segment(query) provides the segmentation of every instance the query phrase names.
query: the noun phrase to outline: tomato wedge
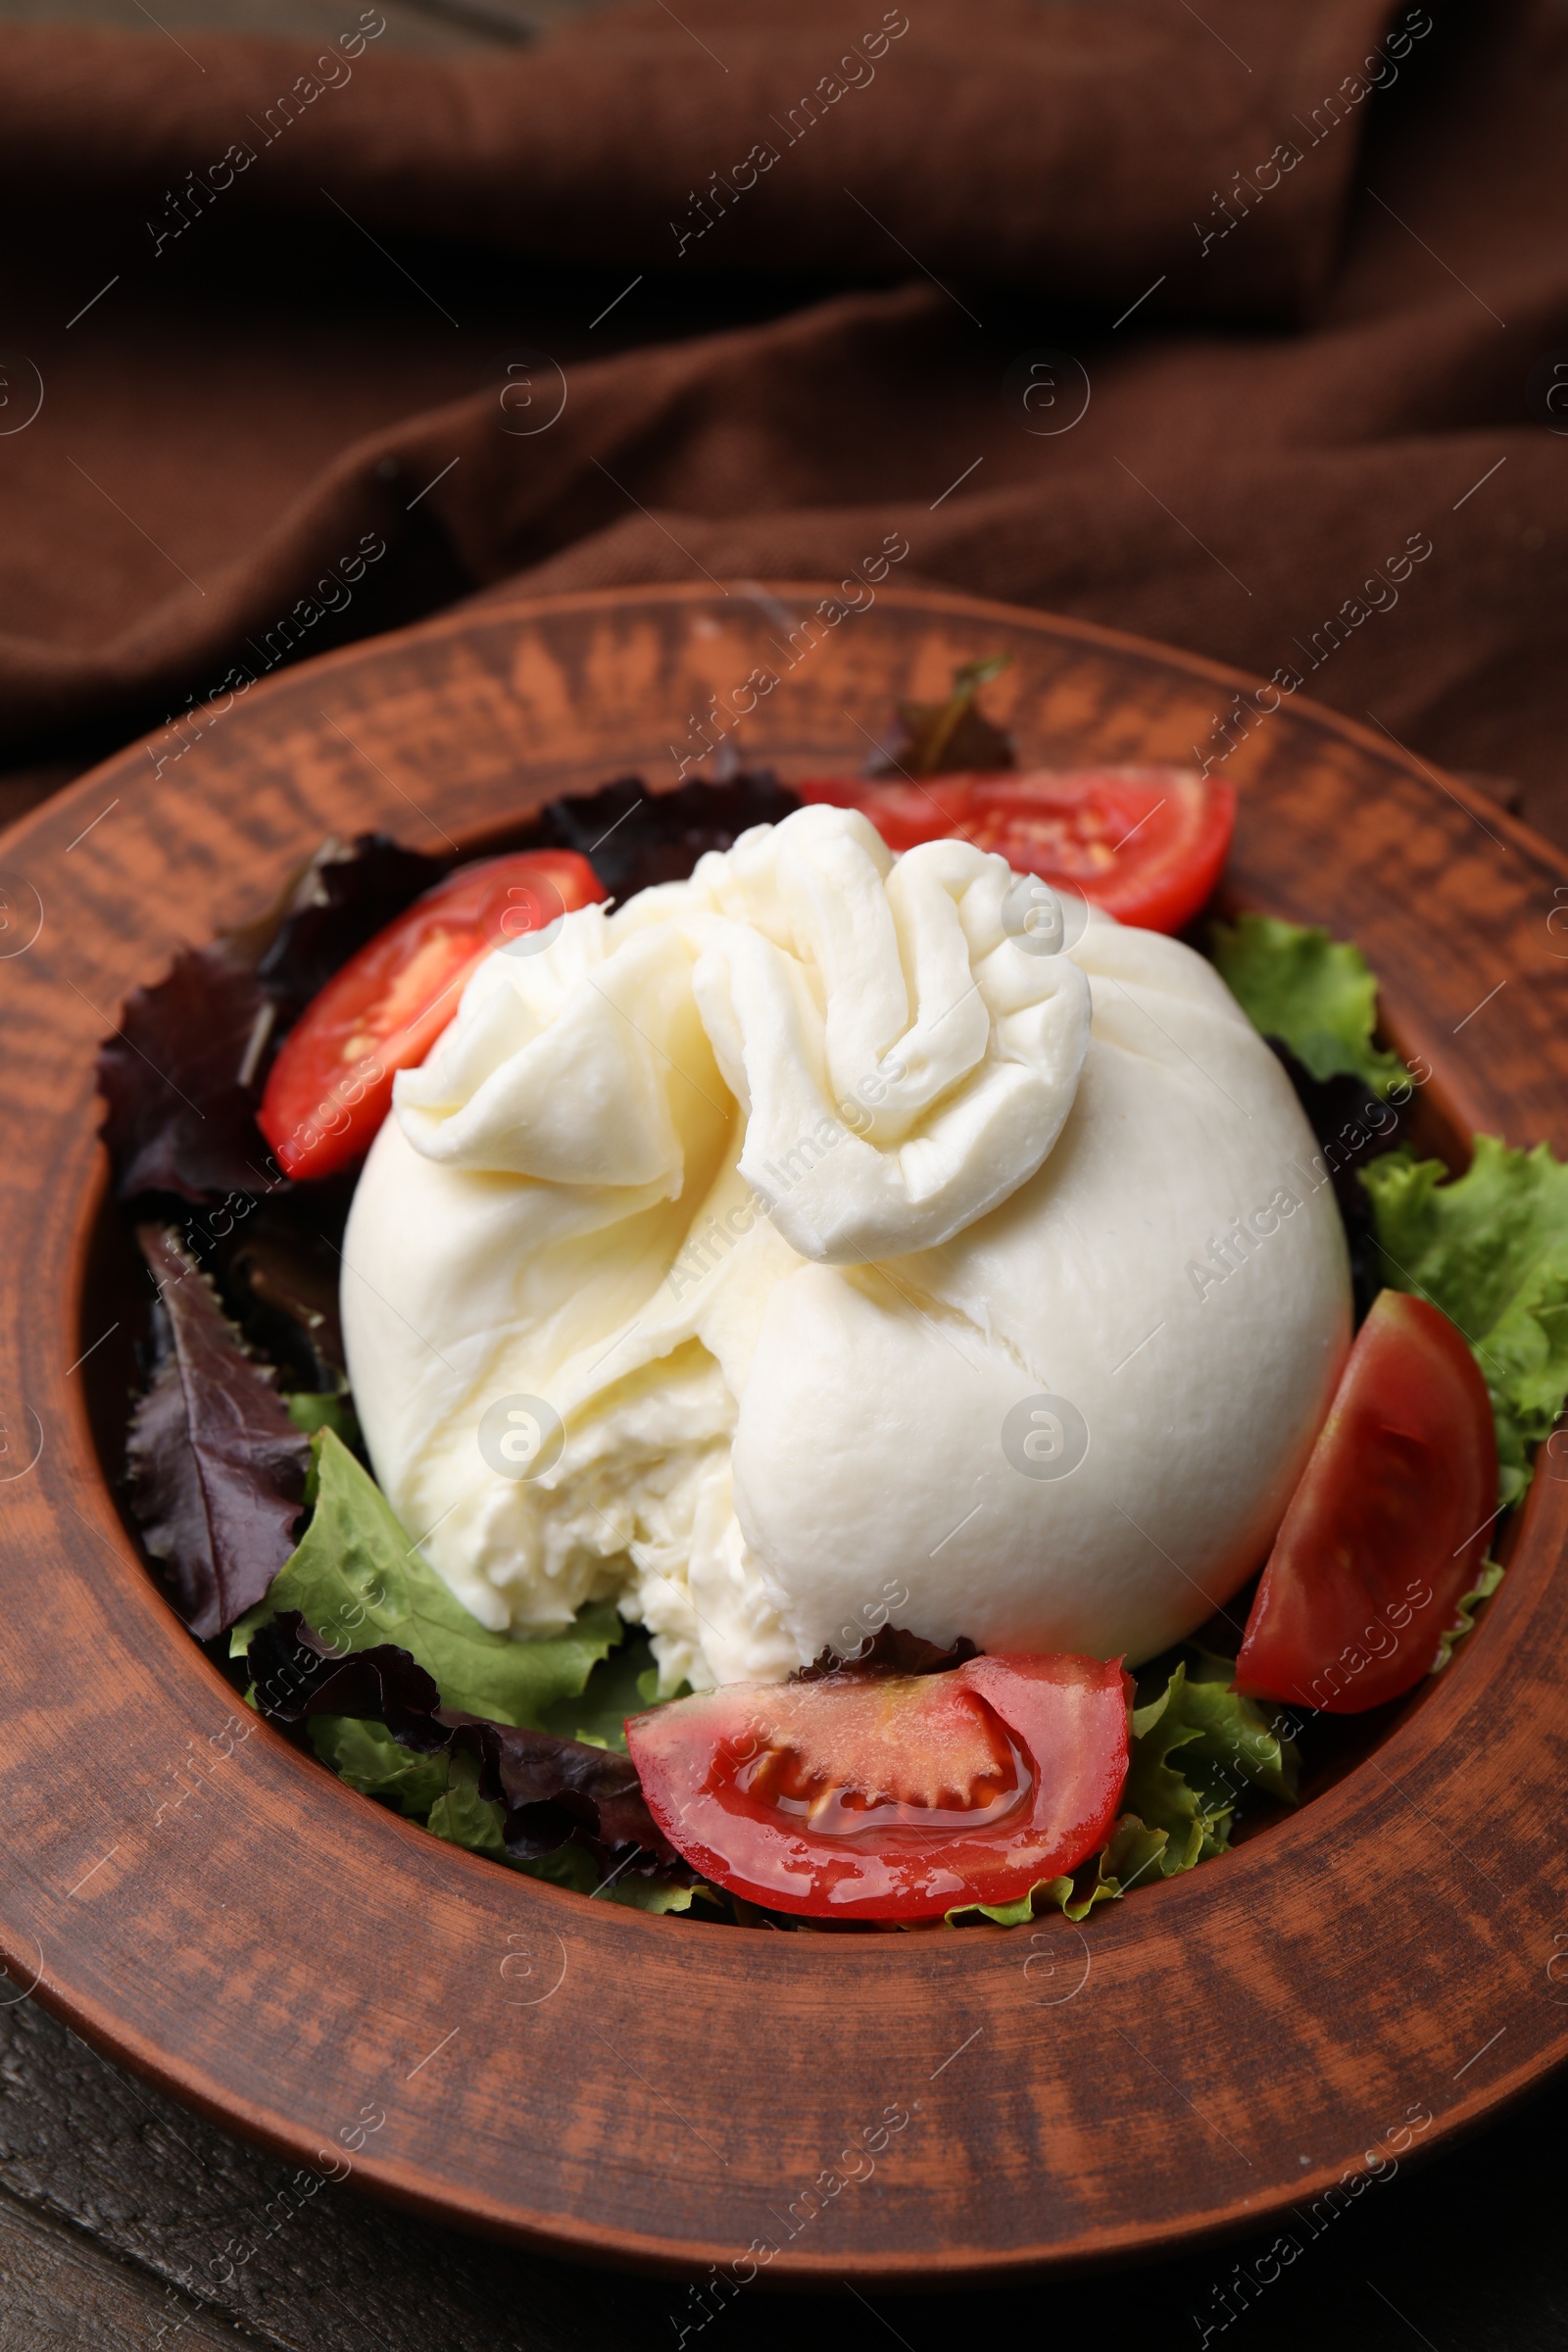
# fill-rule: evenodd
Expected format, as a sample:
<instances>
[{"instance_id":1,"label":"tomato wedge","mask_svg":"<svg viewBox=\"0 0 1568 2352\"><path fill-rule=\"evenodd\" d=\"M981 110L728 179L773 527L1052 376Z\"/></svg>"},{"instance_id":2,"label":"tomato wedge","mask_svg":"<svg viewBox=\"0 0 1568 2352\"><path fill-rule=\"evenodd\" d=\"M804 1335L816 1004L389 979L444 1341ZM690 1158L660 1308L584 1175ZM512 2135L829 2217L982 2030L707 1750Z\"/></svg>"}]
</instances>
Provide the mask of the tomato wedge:
<instances>
[{"instance_id":1,"label":"tomato wedge","mask_svg":"<svg viewBox=\"0 0 1568 2352\"><path fill-rule=\"evenodd\" d=\"M1419 1682L1435 1661L1442 1633L1456 1622L1456 1601L1476 1582L1495 1516L1497 1465L1494 1426L1485 1383L1464 1337L1447 1317L1424 1299L1387 1289L1378 1298L1350 1351L1330 1410L1285 1518L1250 1610L1238 1661L1236 1688L1246 1693L1342 1714L1360 1712L1394 1698Z\"/></svg>"},{"instance_id":2,"label":"tomato wedge","mask_svg":"<svg viewBox=\"0 0 1568 2352\"><path fill-rule=\"evenodd\" d=\"M1129 924L1174 934L1199 912L1218 882L1235 823L1235 788L1221 779L1174 766L934 775L921 783L833 779L808 781L794 787L803 800L858 808L867 815L894 852L956 834L1005 857L1014 870L1073 891Z\"/></svg>"},{"instance_id":3,"label":"tomato wedge","mask_svg":"<svg viewBox=\"0 0 1568 2352\"><path fill-rule=\"evenodd\" d=\"M979 1656L949 1672L869 1678L849 1671L775 1687L730 1686L660 1707L627 1722L627 1744L654 1818L677 1850L710 1880L761 1906L807 1916L871 1921L928 1920L959 1904L1010 1901L1099 1850L1112 1827L1128 1765L1128 1710L1132 1686L1118 1662L1056 1656Z\"/></svg>"},{"instance_id":4,"label":"tomato wedge","mask_svg":"<svg viewBox=\"0 0 1568 2352\"><path fill-rule=\"evenodd\" d=\"M395 1071L420 1063L455 1013L466 979L490 951L542 932L562 913L603 899L604 891L586 858L570 851L548 851L499 858L460 868L425 894L360 951L321 989L283 1042L268 1080L257 1119L284 1174L296 1180L316 1180L336 1173L363 1155L389 1111Z\"/></svg>"}]
</instances>

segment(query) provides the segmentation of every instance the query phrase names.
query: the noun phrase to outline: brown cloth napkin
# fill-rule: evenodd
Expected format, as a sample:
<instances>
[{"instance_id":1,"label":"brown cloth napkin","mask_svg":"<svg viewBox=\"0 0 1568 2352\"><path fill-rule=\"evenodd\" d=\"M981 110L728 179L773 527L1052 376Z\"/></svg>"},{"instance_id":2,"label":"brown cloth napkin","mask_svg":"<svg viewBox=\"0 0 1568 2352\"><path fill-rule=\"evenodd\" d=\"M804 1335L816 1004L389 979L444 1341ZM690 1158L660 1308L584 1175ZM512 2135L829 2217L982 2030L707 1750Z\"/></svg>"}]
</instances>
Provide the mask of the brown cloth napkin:
<instances>
[{"instance_id":1,"label":"brown cloth napkin","mask_svg":"<svg viewBox=\"0 0 1568 2352\"><path fill-rule=\"evenodd\" d=\"M0 33L0 183L7 225L0 424L0 756L13 766L11 807L108 749L278 665L468 595L707 577L836 576L896 529L910 545L903 574L1084 616L1275 673L1454 767L1521 779L1527 814L1568 841L1561 640L1568 570L1568 249L1558 180L1568 95L1568 21L1556 6L1391 6L1379 0L688 0L596 14L535 52L446 60L392 52L375 7L343 0L341 32L325 44L17 29Z\"/></svg>"}]
</instances>

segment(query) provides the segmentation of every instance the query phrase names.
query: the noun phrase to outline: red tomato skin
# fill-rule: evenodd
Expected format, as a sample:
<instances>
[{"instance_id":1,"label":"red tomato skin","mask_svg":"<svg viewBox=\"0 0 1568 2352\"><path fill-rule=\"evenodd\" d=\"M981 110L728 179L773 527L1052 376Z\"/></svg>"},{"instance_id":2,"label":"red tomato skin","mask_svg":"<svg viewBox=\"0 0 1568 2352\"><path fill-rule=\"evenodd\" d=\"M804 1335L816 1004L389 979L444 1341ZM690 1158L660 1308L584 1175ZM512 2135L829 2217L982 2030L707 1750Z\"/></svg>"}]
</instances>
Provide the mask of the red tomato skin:
<instances>
[{"instance_id":1,"label":"red tomato skin","mask_svg":"<svg viewBox=\"0 0 1568 2352\"><path fill-rule=\"evenodd\" d=\"M1435 1662L1442 1632L1457 1622L1456 1601L1475 1582L1494 1525L1498 1476L1494 1425L1484 1379L1458 1327L1427 1300L1385 1289L1356 1337L1323 1429L1289 1507L1253 1601L1237 1664L1236 1689L1247 1694L1340 1714L1358 1713L1397 1697L1419 1682Z\"/></svg>"},{"instance_id":2,"label":"red tomato skin","mask_svg":"<svg viewBox=\"0 0 1568 2352\"><path fill-rule=\"evenodd\" d=\"M461 867L421 897L354 956L319 991L282 1043L264 1091L257 1120L283 1173L297 1182L332 1176L364 1155L390 1109L395 1073L421 1062L454 1015L468 976L493 949L605 894L586 859L569 851L513 855ZM395 992L417 956L423 957L409 1002L399 1003Z\"/></svg>"},{"instance_id":3,"label":"red tomato skin","mask_svg":"<svg viewBox=\"0 0 1568 2352\"><path fill-rule=\"evenodd\" d=\"M901 853L924 841L959 836L1004 856L1015 871L1037 873L1050 884L1081 895L1125 923L1174 934L1190 922L1211 896L1222 869L1236 819L1236 791L1223 779L1170 766L935 775L918 783L846 778L812 779L793 787L805 802L858 808L876 825L890 849Z\"/></svg>"},{"instance_id":4,"label":"red tomato skin","mask_svg":"<svg viewBox=\"0 0 1568 2352\"><path fill-rule=\"evenodd\" d=\"M915 1828L818 1836L768 1804L748 1799L734 1785L741 1761L752 1752L779 1687L732 1686L662 1706L627 1722L627 1743L653 1816L675 1848L710 1881L763 1907L803 1916L874 1923L930 1920L960 1904L1011 1902L1041 1881L1070 1871L1103 1844L1115 1820L1127 1770L1132 1682L1116 1659L988 1655L922 1682L962 1689L989 1708L1033 1766L1033 1788L1012 1814L978 1831ZM831 1708L840 1677L805 1687Z\"/></svg>"}]
</instances>

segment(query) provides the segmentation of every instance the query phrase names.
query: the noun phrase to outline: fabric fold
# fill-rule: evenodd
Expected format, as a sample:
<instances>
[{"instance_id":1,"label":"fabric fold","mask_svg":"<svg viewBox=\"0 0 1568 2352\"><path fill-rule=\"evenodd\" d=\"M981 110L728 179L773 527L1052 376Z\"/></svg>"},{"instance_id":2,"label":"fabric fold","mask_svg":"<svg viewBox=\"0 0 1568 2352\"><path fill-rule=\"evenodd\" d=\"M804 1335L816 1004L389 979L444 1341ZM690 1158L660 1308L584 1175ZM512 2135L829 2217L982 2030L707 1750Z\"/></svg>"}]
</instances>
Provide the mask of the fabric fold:
<instances>
[{"instance_id":1,"label":"fabric fold","mask_svg":"<svg viewBox=\"0 0 1568 2352\"><path fill-rule=\"evenodd\" d=\"M1057 611L1168 641L1383 721L1431 759L1522 781L1526 814L1568 836L1553 678L1568 510L1549 388L1568 339L1568 270L1551 174L1568 106L1568 59L1546 9L1230 0L989 9L716 3L597 12L529 54L397 55L376 9L346 6L339 33L318 44L127 34L0 29L0 178L9 211L7 377L0 451L0 757L47 764L0 793L0 813L144 729L160 775L280 667L464 599L661 581L837 578L890 538L906 549L898 576ZM1434 553L1385 589L1413 540Z\"/></svg>"}]
</instances>

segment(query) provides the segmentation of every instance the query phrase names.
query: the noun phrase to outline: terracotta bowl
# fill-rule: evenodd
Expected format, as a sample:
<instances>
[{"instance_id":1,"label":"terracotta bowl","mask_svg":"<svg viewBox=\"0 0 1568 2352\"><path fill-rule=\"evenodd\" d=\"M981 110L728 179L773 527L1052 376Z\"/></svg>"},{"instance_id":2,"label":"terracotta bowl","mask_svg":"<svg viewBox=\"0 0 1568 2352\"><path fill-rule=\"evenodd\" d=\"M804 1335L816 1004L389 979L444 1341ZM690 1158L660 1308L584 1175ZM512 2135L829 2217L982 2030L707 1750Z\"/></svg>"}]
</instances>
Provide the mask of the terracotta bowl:
<instances>
[{"instance_id":1,"label":"terracotta bowl","mask_svg":"<svg viewBox=\"0 0 1568 2352\"><path fill-rule=\"evenodd\" d=\"M774 2282L949 2280L1181 2245L1361 2182L1371 2150L1434 2148L1523 2090L1568 2052L1559 1842L1568 1703L1568 1462L1542 1463L1502 1589L1453 1669L1390 1716L1316 1801L1203 1868L1067 1928L808 1938L646 1916L550 1888L440 1842L350 1790L246 1712L160 1597L119 1514L112 1482L137 1308L104 1199L91 1057L129 987L159 975L174 948L260 908L323 833L382 825L419 847L478 838L541 799L637 768L668 784L700 719L764 664L782 677L741 728L742 748L791 775L861 760L896 697L938 695L956 662L1010 645L1015 661L989 699L1033 759L1187 761L1245 681L1209 664L1103 631L956 597L885 590L785 669L790 632L822 592L784 585L568 597L477 611L296 668L254 691L160 772L140 748L96 770L4 838L1 940L0 1762L6 1795L0 1931L12 1980L168 2091L280 2152L446 2220L583 2257ZM1568 861L1384 735L1295 700L1239 741L1225 767L1242 787L1231 894L1357 940L1380 974L1395 1041L1431 1060L1426 1132L1568 1146Z\"/></svg>"}]
</instances>

